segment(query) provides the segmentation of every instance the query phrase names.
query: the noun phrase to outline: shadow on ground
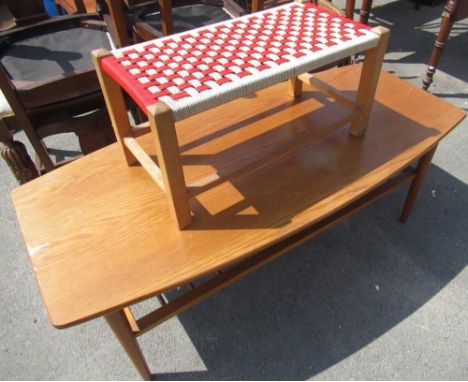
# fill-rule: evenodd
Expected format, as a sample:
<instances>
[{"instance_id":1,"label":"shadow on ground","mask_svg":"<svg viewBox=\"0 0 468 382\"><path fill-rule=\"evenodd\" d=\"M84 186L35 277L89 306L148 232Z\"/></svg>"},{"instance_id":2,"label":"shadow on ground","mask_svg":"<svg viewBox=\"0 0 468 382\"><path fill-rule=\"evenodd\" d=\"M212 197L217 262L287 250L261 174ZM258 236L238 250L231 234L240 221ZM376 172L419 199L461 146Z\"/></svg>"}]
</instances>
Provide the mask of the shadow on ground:
<instances>
[{"instance_id":1,"label":"shadow on ground","mask_svg":"<svg viewBox=\"0 0 468 382\"><path fill-rule=\"evenodd\" d=\"M411 315L434 297L468 264L468 240L466 233L467 209L460 206L468 206L468 186L436 166L432 167L414 211L407 224L400 224L395 206L403 203L406 190L401 190L378 202L332 229L179 316L180 321L208 371L160 374L154 378L167 380L188 379L227 380L304 379L309 378L343 360L381 336ZM147 356L151 364L159 363L150 352ZM153 352L158 344L152 344Z\"/></svg>"}]
</instances>

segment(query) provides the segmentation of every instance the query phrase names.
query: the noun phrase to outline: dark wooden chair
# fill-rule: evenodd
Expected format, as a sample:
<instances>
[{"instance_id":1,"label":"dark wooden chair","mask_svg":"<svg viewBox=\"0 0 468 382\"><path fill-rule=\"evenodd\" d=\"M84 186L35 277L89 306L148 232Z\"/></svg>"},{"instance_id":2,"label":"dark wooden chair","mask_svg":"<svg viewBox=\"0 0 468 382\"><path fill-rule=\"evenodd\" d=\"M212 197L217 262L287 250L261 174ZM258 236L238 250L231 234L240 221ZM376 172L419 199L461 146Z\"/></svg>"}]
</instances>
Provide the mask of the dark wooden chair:
<instances>
[{"instance_id":1,"label":"dark wooden chair","mask_svg":"<svg viewBox=\"0 0 468 382\"><path fill-rule=\"evenodd\" d=\"M436 40L434 46L425 77L423 80L423 89L428 90L433 81L433 77L445 46L455 22L463 19L468 18L468 2L465 0L447 0L442 16L440 29Z\"/></svg>"},{"instance_id":2,"label":"dark wooden chair","mask_svg":"<svg viewBox=\"0 0 468 382\"><path fill-rule=\"evenodd\" d=\"M222 21L245 14L245 10L233 0L173 0L125 0L107 0L108 12L111 16L112 29L116 31L118 45L124 46L134 42L143 41L160 37L164 35L181 32Z\"/></svg>"},{"instance_id":3,"label":"dark wooden chair","mask_svg":"<svg viewBox=\"0 0 468 382\"><path fill-rule=\"evenodd\" d=\"M438 35L436 39L426 72L424 79L422 81L422 87L424 90L428 90L433 81L434 75L452 29L455 22L468 18L468 1L464 0L447 0L441 18L441 24ZM360 17L359 21L365 24L368 23L369 16L373 0L362 0L362 6L360 12ZM347 0L346 16L350 17L354 9L355 4L355 0ZM421 0L415 0L415 8L418 9L421 3Z\"/></svg>"},{"instance_id":4,"label":"dark wooden chair","mask_svg":"<svg viewBox=\"0 0 468 382\"><path fill-rule=\"evenodd\" d=\"M105 24L97 15L79 14L68 16L50 17L46 14L41 0L20 1L16 0L3 0L15 21L15 27L0 33L0 87L5 98L11 109L11 114L4 113L2 119L6 126L10 126L13 118L17 126L24 130L40 161L43 170L50 171L60 164L53 161L42 139L51 135L70 132L75 133L78 137L81 149L84 154L91 152L115 140L91 58L91 50L102 47L111 48ZM3 138L10 138L5 134L1 134Z\"/></svg>"}]
</instances>

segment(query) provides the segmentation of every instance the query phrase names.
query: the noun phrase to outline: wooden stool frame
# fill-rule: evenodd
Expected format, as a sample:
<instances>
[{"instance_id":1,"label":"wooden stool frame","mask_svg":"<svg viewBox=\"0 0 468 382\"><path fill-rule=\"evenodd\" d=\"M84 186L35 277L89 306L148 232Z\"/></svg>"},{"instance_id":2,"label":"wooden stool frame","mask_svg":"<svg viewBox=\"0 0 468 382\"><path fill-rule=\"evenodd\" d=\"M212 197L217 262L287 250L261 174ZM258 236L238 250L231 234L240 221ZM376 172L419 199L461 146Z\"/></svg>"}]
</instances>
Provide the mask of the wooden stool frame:
<instances>
[{"instance_id":1,"label":"wooden stool frame","mask_svg":"<svg viewBox=\"0 0 468 382\"><path fill-rule=\"evenodd\" d=\"M167 105L160 101L154 105L148 106L146 112L149 122L149 127L144 128L132 126L128 117L123 92L119 84L102 69L101 60L112 53L102 49L93 52L93 58L116 136L129 166L139 162L154 180L166 193L173 217L179 229L186 228L192 221L189 199L194 197L219 184L228 177L232 177L240 171L219 177L213 181L204 184L186 185L183 173L182 162L178 144L174 119L171 109ZM376 47L366 51L358 88L356 99L352 102L341 96L330 86L315 78L312 74L306 73L294 78L290 79L289 94L295 98L299 98L301 94L303 81L308 84L351 109L351 115L340 122L344 125L351 123L350 133L356 137L362 137L366 130L388 41L389 33L388 29L381 27L377 27L372 30L379 35L379 41ZM158 166L140 146L135 138L140 135L148 132L152 134L157 156ZM277 157L295 151L287 147L282 151L262 159L242 169L246 171L266 163ZM308 142L304 141L300 146Z\"/></svg>"}]
</instances>

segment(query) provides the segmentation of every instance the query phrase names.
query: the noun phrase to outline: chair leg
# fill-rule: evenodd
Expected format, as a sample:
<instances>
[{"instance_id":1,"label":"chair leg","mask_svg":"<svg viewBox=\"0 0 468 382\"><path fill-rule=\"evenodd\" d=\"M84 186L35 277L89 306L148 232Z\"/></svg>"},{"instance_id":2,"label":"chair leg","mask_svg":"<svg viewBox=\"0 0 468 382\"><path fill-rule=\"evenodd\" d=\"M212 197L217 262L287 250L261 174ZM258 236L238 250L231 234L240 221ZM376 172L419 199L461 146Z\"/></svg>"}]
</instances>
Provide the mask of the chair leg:
<instances>
[{"instance_id":1,"label":"chair leg","mask_svg":"<svg viewBox=\"0 0 468 382\"><path fill-rule=\"evenodd\" d=\"M171 0L158 0L159 10L160 8L162 32L164 36L170 35L174 33L174 25L173 20Z\"/></svg>"},{"instance_id":2,"label":"chair leg","mask_svg":"<svg viewBox=\"0 0 468 382\"><path fill-rule=\"evenodd\" d=\"M372 107L379 78L384 57L387 47L389 35L389 30L380 26L379 29L381 34L378 45L373 49L366 51L360 79L356 101L356 106L360 111L360 115L351 124L351 134L356 137L360 137L364 135L366 130Z\"/></svg>"},{"instance_id":3,"label":"chair leg","mask_svg":"<svg viewBox=\"0 0 468 382\"><path fill-rule=\"evenodd\" d=\"M4 159L19 183L23 184L39 176L38 172L23 143L14 140L13 136L5 124L3 120L0 120L0 141L5 145L0 148L0 155Z\"/></svg>"},{"instance_id":4,"label":"chair leg","mask_svg":"<svg viewBox=\"0 0 468 382\"><path fill-rule=\"evenodd\" d=\"M350 19L354 19L355 0L347 0L346 3L345 12L345 16Z\"/></svg>"},{"instance_id":5,"label":"chair leg","mask_svg":"<svg viewBox=\"0 0 468 382\"><path fill-rule=\"evenodd\" d=\"M362 2L361 9L359 13L360 15L359 22L363 24L367 25L373 1L374 0L363 0Z\"/></svg>"},{"instance_id":6,"label":"chair leg","mask_svg":"<svg viewBox=\"0 0 468 382\"><path fill-rule=\"evenodd\" d=\"M35 132L29 131L34 128L30 126L23 125L23 129L41 162L46 172L50 172L56 168L56 166L49 154L47 149L41 138L39 138Z\"/></svg>"},{"instance_id":7,"label":"chair leg","mask_svg":"<svg viewBox=\"0 0 468 382\"><path fill-rule=\"evenodd\" d=\"M117 47L121 47L128 46L130 42L127 30L127 21L123 6L123 2L120 0L106 0L105 2L108 8L110 15L110 19L108 23L110 31L113 37L116 42Z\"/></svg>"},{"instance_id":8,"label":"chair leg","mask_svg":"<svg viewBox=\"0 0 468 382\"><path fill-rule=\"evenodd\" d=\"M424 180L430 167L432 159L436 151L437 147L436 146L420 158L416 170L416 175L412 182L405 201L404 207L401 214L400 218L400 222L405 223L407 220L411 212L419 192L422 186Z\"/></svg>"},{"instance_id":9,"label":"chair leg","mask_svg":"<svg viewBox=\"0 0 468 382\"><path fill-rule=\"evenodd\" d=\"M437 66L451 31L453 26L454 22L451 16L451 12L453 12L455 6L454 4L454 0L448 0L442 15L441 26L436 40L433 49L425 77L423 80L423 84L422 88L427 91L433 81L433 77L436 71Z\"/></svg>"}]
</instances>

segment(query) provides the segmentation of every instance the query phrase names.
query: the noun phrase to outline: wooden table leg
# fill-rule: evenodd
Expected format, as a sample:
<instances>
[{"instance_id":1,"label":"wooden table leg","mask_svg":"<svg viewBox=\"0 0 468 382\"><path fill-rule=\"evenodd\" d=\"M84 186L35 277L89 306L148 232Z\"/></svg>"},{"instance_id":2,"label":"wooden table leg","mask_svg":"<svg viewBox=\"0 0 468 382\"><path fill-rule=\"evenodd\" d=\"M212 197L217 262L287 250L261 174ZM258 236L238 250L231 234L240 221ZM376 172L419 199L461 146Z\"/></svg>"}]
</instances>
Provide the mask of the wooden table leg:
<instances>
[{"instance_id":1,"label":"wooden table leg","mask_svg":"<svg viewBox=\"0 0 468 382\"><path fill-rule=\"evenodd\" d=\"M140 347L135 336L130 323L123 309L104 316L107 322L137 369L144 380L151 380L151 373Z\"/></svg>"},{"instance_id":2,"label":"wooden table leg","mask_svg":"<svg viewBox=\"0 0 468 382\"><path fill-rule=\"evenodd\" d=\"M402 223L406 222L411 212L413 207L426 175L430 167L432 159L435 153L437 146L436 146L425 154L419 159L418 164L416 170L416 175L412 182L405 201L404 207L401 214L400 219Z\"/></svg>"}]
</instances>

